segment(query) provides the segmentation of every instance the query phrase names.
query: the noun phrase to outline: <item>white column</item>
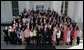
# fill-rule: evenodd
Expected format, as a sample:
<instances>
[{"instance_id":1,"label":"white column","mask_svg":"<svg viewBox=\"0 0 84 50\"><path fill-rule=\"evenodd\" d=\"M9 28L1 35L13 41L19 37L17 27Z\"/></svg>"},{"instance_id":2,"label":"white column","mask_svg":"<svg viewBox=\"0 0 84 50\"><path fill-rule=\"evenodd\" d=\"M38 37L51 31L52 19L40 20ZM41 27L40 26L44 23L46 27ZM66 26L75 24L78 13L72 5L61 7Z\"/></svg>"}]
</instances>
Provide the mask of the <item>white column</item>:
<instances>
[{"instance_id":1,"label":"white column","mask_svg":"<svg viewBox=\"0 0 84 50\"><path fill-rule=\"evenodd\" d=\"M19 15L22 11L23 13L23 11L25 7L25 2L23 1L18 1L19 11Z\"/></svg>"},{"instance_id":2,"label":"white column","mask_svg":"<svg viewBox=\"0 0 84 50\"><path fill-rule=\"evenodd\" d=\"M68 1L68 14L74 21L75 17L74 19L75 15L75 1Z\"/></svg>"},{"instance_id":3,"label":"white column","mask_svg":"<svg viewBox=\"0 0 84 50\"><path fill-rule=\"evenodd\" d=\"M18 1L19 5L19 15L21 11L22 12L24 9L25 7L27 11L29 8L29 1Z\"/></svg>"},{"instance_id":4,"label":"white column","mask_svg":"<svg viewBox=\"0 0 84 50\"><path fill-rule=\"evenodd\" d=\"M65 2L64 0L63 7L63 15L65 12Z\"/></svg>"},{"instance_id":5,"label":"white column","mask_svg":"<svg viewBox=\"0 0 84 50\"><path fill-rule=\"evenodd\" d=\"M29 1L25 1L26 4L25 5L27 11L29 8Z\"/></svg>"},{"instance_id":6,"label":"white column","mask_svg":"<svg viewBox=\"0 0 84 50\"><path fill-rule=\"evenodd\" d=\"M53 9L59 13L57 14L61 14L61 9L62 1L51 1L51 9Z\"/></svg>"},{"instance_id":7,"label":"white column","mask_svg":"<svg viewBox=\"0 0 84 50\"><path fill-rule=\"evenodd\" d=\"M7 22L11 22L13 20L12 15L12 6L11 1L1 1L1 23Z\"/></svg>"},{"instance_id":8,"label":"white column","mask_svg":"<svg viewBox=\"0 0 84 50\"><path fill-rule=\"evenodd\" d=\"M78 23L83 23L83 1L76 1L76 5L75 14L75 21Z\"/></svg>"}]
</instances>

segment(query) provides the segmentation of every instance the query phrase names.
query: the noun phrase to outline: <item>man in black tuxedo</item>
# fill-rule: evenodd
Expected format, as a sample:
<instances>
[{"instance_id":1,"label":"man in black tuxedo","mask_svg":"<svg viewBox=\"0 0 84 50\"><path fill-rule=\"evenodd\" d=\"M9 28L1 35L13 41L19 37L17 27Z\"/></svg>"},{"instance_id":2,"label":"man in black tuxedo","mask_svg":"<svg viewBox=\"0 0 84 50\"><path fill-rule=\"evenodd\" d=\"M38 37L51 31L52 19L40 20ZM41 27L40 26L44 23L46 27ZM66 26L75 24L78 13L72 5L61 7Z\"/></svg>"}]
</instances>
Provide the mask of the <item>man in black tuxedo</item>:
<instances>
[{"instance_id":1,"label":"man in black tuxedo","mask_svg":"<svg viewBox=\"0 0 84 50\"><path fill-rule=\"evenodd\" d=\"M7 45L9 41L10 40L7 27L5 25L5 29L3 30L4 34L4 40L6 43Z\"/></svg>"},{"instance_id":2,"label":"man in black tuxedo","mask_svg":"<svg viewBox=\"0 0 84 50\"><path fill-rule=\"evenodd\" d=\"M45 31L43 31L43 35L44 39L43 37L43 43L47 44L45 43L47 43L48 33L48 29L46 23L43 30Z\"/></svg>"},{"instance_id":3,"label":"man in black tuxedo","mask_svg":"<svg viewBox=\"0 0 84 50\"><path fill-rule=\"evenodd\" d=\"M51 37L53 32L51 28L51 25L49 25L48 30L48 35L47 33L48 37L47 40L49 44L51 44L52 38L53 37Z\"/></svg>"}]
</instances>

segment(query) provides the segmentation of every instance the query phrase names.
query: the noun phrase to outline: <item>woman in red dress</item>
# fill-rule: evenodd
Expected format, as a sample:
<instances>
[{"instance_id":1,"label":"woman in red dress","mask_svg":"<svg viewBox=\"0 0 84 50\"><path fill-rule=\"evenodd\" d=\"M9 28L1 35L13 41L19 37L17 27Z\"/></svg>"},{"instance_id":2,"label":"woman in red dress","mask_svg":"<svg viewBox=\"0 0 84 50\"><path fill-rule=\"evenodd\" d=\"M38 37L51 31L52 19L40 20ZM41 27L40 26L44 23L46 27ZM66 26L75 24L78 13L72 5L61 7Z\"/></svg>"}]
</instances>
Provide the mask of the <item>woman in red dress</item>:
<instances>
[{"instance_id":1,"label":"woman in red dress","mask_svg":"<svg viewBox=\"0 0 84 50\"><path fill-rule=\"evenodd\" d=\"M67 26L65 22L63 32L63 44L65 47L65 45L67 41Z\"/></svg>"}]
</instances>

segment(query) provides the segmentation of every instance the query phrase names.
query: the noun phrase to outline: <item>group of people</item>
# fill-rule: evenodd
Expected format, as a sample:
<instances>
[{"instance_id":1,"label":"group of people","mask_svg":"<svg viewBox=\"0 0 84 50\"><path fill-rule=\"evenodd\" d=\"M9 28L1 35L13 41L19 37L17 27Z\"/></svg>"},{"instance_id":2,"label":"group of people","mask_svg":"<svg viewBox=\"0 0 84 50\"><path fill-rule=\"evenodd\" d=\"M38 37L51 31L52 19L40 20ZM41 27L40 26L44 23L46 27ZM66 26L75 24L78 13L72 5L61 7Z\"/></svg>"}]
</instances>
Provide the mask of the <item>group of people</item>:
<instances>
[{"instance_id":1,"label":"group of people","mask_svg":"<svg viewBox=\"0 0 84 50\"><path fill-rule=\"evenodd\" d=\"M65 16L64 14L60 15L55 11L53 10L52 12L49 8L46 12L46 10L36 10L36 11L32 9L31 11L29 8L28 12L25 8L21 15L17 16L13 16L13 20L11 26L5 27L4 31L3 29L4 33L4 40L8 45L8 43L13 44L23 44L25 41L27 45L30 44L34 44L34 45L38 44L38 45L42 43L49 44L51 43L52 44L56 47L56 45L61 45L61 44L65 46L66 44L71 45L75 45L75 44L79 45L80 41L80 38L82 33L78 26L76 22L72 20L69 16Z\"/></svg>"}]
</instances>

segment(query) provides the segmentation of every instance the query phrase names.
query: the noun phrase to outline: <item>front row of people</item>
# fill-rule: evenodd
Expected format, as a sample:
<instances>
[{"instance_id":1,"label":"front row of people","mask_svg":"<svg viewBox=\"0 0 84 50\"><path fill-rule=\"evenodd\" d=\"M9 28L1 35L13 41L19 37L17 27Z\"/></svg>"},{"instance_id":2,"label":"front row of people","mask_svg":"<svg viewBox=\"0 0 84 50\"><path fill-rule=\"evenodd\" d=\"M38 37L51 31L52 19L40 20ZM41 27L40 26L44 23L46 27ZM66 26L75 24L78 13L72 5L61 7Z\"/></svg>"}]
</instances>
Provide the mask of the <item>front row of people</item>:
<instances>
[{"instance_id":1,"label":"front row of people","mask_svg":"<svg viewBox=\"0 0 84 50\"><path fill-rule=\"evenodd\" d=\"M14 26L16 25L12 26L7 27L9 28L5 27L6 28L2 31L4 31L4 40L6 43L6 44L10 43L11 44L23 44L25 40L26 42L26 44L42 44L40 43L44 44L42 43L48 43L48 44L52 43L54 46L62 44L65 46L65 44L72 44L70 45L74 44L75 46L75 44L79 45L80 41L81 34L81 30L77 27L79 26L74 26L68 25L68 27L65 23L63 26L64 27L61 27L57 24L56 23L52 29L52 26L51 25L45 24L43 27L38 25L37 27L32 27L30 30L29 26L26 25L22 28L16 26L18 25Z\"/></svg>"}]
</instances>

